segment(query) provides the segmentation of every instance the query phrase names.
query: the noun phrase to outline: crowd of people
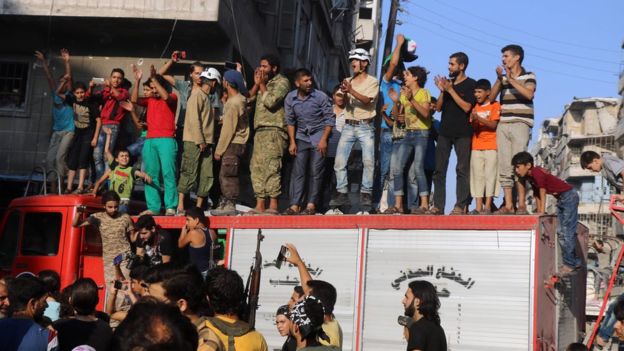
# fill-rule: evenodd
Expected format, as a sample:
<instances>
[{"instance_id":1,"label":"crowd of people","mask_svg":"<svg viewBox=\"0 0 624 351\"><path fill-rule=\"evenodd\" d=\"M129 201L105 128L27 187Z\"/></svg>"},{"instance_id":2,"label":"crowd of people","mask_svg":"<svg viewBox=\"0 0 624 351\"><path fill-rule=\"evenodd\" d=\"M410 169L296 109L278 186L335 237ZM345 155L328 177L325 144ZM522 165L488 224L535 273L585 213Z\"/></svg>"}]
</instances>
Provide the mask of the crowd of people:
<instances>
[{"instance_id":1,"label":"crowd of people","mask_svg":"<svg viewBox=\"0 0 624 351\"><path fill-rule=\"evenodd\" d=\"M145 72L133 65L130 83L122 68L114 68L107 79L95 78L87 84L73 81L69 52L64 49L60 53L66 70L57 84L53 79L43 53L36 52L53 92L53 131L48 154L48 166L66 178L66 193L98 193L105 184L120 195L124 212L137 179L143 182L148 214L182 215L189 205L191 191L197 196L194 206L209 209L213 197L221 195L212 215L233 215L240 200L239 174L249 154L249 170L256 203L248 214L342 214L352 210L347 172L350 155L355 143L361 146L360 213L413 214L445 214L446 176L451 149L457 156L456 201L450 214L467 214L473 197L477 204L471 214L526 214L525 190L512 165L512 157L527 148L534 117L533 99L536 88L535 74L523 68L524 50L516 44L501 48L503 67L497 67L494 85L487 79L475 80L467 76L468 56L462 52L453 53L448 60L448 77L437 75L433 80L439 94L435 98L426 87L429 73L423 66L404 67L406 63L417 59L409 40L399 33L393 53L384 60L381 81L368 72L371 58L367 50L357 48L348 53L352 74L328 93L317 89L311 72L304 67L285 75L278 57L271 54L262 56L253 76L253 84L248 88L240 66L222 72L197 62L191 64L186 81L168 74L182 55L177 50L159 70L152 66ZM292 160L292 169L288 176L288 207L280 209L278 199L284 190L283 163ZM497 210L492 200L499 192L501 186L504 194L504 203ZM126 135L125 120L131 121L137 135ZM379 134L379 149L374 141ZM388 199L382 200L384 189Z\"/></svg>"}]
</instances>

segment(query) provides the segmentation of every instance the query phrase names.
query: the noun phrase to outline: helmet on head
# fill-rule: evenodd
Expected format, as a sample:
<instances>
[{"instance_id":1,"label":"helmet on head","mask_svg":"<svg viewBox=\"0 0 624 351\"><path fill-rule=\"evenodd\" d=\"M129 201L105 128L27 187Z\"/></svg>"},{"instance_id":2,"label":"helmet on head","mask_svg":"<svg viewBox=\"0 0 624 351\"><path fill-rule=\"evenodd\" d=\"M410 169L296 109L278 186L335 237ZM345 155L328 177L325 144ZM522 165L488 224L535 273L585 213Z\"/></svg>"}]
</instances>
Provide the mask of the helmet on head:
<instances>
[{"instance_id":1,"label":"helmet on head","mask_svg":"<svg viewBox=\"0 0 624 351\"><path fill-rule=\"evenodd\" d=\"M367 61L369 62L371 61L371 57L368 51L364 49L360 48L357 48L350 51L349 52L349 60L355 59L363 61Z\"/></svg>"},{"instance_id":2,"label":"helmet on head","mask_svg":"<svg viewBox=\"0 0 624 351\"><path fill-rule=\"evenodd\" d=\"M216 80L220 85L221 81L221 75L218 70L214 69L216 68L209 67L200 74L200 78L201 77L211 80Z\"/></svg>"}]
</instances>

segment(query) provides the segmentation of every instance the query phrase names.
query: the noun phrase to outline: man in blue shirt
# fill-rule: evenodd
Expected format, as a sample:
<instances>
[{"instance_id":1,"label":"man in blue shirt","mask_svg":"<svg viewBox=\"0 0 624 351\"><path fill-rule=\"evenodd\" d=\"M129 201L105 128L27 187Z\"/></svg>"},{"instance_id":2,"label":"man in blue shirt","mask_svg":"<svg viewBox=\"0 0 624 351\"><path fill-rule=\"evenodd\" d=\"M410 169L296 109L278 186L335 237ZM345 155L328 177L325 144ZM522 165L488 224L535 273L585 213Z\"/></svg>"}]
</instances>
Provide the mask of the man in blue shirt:
<instances>
[{"instance_id":1,"label":"man in blue shirt","mask_svg":"<svg viewBox=\"0 0 624 351\"><path fill-rule=\"evenodd\" d=\"M290 92L284 100L286 118L290 143L289 152L295 158L290 187L290 207L283 213L287 215L301 214L306 215L316 214L316 205L318 201L324 172L328 139L335 121L333 109L328 96L321 91L313 88L313 82L312 73L306 69L300 69L295 72L295 84L297 89ZM306 175L309 176L307 191L308 202L305 209L301 212L301 205L306 184Z\"/></svg>"}]
</instances>

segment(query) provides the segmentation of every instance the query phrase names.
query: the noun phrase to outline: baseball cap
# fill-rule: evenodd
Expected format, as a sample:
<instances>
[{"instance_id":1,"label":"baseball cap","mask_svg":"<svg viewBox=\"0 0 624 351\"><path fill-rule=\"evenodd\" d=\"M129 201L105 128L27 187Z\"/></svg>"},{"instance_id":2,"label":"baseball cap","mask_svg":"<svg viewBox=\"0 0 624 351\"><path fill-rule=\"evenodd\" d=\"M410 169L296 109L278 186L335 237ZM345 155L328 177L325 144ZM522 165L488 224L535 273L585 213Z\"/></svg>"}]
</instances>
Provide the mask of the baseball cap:
<instances>
[{"instance_id":1,"label":"baseball cap","mask_svg":"<svg viewBox=\"0 0 624 351\"><path fill-rule=\"evenodd\" d=\"M221 75L218 70L214 69L216 68L209 67L200 74L200 78L201 77L211 80L216 80L220 85L221 81Z\"/></svg>"},{"instance_id":2,"label":"baseball cap","mask_svg":"<svg viewBox=\"0 0 624 351\"><path fill-rule=\"evenodd\" d=\"M369 63L371 59L370 55L367 50L361 48L357 48L350 51L349 52L349 60L356 59L363 61L369 61Z\"/></svg>"},{"instance_id":3,"label":"baseball cap","mask_svg":"<svg viewBox=\"0 0 624 351\"><path fill-rule=\"evenodd\" d=\"M226 81L235 88L241 93L244 95L248 95L248 91L245 85L244 79L241 73L235 70L229 70L224 73L223 80Z\"/></svg>"}]
</instances>

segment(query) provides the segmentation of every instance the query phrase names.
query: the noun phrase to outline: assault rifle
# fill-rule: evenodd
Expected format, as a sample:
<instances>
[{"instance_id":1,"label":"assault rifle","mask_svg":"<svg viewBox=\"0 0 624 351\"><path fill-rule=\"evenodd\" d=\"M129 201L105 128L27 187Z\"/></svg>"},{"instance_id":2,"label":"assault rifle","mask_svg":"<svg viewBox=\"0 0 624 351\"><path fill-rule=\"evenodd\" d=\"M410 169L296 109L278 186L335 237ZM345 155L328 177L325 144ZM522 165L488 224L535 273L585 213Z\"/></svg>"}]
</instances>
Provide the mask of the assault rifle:
<instances>
[{"instance_id":1,"label":"assault rifle","mask_svg":"<svg viewBox=\"0 0 624 351\"><path fill-rule=\"evenodd\" d=\"M260 250L260 244L264 237L261 229L258 229L256 251L254 261L250 269L250 273L246 285L245 292L246 302L246 307L243 313L242 319L247 321L251 328L255 328L255 323L256 311L258 307L258 303L261 277L262 261L262 256Z\"/></svg>"}]
</instances>

